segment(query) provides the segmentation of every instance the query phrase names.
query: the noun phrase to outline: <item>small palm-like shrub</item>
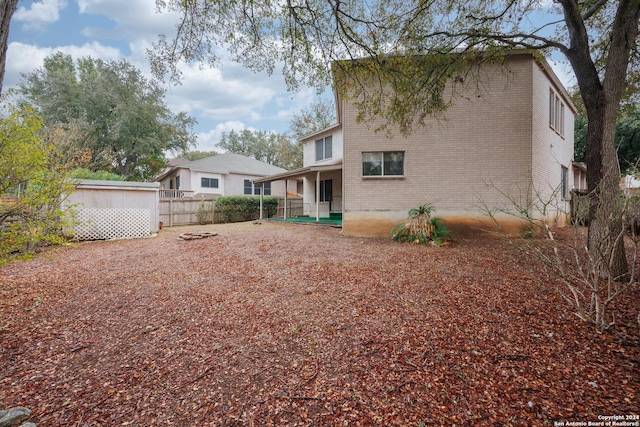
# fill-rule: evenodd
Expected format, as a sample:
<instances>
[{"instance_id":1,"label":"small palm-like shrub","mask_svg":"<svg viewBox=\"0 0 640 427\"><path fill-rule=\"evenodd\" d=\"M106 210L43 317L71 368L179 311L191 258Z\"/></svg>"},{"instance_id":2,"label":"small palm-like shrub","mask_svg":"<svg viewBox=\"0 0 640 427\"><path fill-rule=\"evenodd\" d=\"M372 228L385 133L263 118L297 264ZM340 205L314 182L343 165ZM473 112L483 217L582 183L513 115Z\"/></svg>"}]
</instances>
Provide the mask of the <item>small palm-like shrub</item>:
<instances>
[{"instance_id":1,"label":"small palm-like shrub","mask_svg":"<svg viewBox=\"0 0 640 427\"><path fill-rule=\"evenodd\" d=\"M391 233L391 238L397 241L418 244L422 244L431 243L438 246L442 243L442 241L451 237L446 227L440 218L431 216L433 209L432 204L425 204L415 208L410 209L408 215L409 222L396 226Z\"/></svg>"}]
</instances>

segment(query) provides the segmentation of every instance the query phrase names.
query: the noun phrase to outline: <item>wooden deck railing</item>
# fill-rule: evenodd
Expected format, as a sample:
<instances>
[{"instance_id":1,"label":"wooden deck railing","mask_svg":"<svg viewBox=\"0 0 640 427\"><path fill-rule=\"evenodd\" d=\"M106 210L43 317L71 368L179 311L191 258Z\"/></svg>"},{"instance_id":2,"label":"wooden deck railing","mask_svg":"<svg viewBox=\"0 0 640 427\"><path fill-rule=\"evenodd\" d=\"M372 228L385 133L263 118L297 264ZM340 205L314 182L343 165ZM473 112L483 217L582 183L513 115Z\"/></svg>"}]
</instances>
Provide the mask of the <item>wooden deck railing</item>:
<instances>
[{"instance_id":1,"label":"wooden deck railing","mask_svg":"<svg viewBox=\"0 0 640 427\"><path fill-rule=\"evenodd\" d=\"M195 192L187 190L165 189L160 189L160 199L171 199L192 198Z\"/></svg>"}]
</instances>

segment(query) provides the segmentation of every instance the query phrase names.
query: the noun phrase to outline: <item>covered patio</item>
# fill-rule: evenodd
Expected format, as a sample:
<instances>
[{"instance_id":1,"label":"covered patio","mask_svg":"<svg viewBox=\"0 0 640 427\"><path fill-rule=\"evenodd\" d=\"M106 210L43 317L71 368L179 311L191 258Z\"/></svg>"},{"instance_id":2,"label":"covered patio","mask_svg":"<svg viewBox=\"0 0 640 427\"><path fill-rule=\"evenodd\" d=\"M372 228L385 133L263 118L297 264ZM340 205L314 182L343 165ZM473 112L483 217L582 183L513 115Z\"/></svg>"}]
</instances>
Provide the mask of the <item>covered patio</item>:
<instances>
[{"instance_id":1,"label":"covered patio","mask_svg":"<svg viewBox=\"0 0 640 427\"><path fill-rule=\"evenodd\" d=\"M291 193L287 187L285 191L284 208L282 217L274 218L269 218L270 220L300 223L315 223L336 226L342 226L342 195L334 196L333 186L333 179L325 179L329 177L340 176L339 184L340 189L337 193L341 194L341 176L342 162L338 164L306 167L253 180L254 185L264 188L264 183L285 180L285 188L290 180L303 180L303 201L310 206L308 212L293 214L289 210L288 195ZM263 213L263 197L264 191L260 191L260 220L265 219Z\"/></svg>"},{"instance_id":2,"label":"covered patio","mask_svg":"<svg viewBox=\"0 0 640 427\"><path fill-rule=\"evenodd\" d=\"M263 220L269 221L282 222L305 224L314 224L327 225L335 227L342 227L342 216L340 215L331 214L331 217L320 217L319 219L314 217L304 216L290 217L286 219L282 218L268 218Z\"/></svg>"}]
</instances>

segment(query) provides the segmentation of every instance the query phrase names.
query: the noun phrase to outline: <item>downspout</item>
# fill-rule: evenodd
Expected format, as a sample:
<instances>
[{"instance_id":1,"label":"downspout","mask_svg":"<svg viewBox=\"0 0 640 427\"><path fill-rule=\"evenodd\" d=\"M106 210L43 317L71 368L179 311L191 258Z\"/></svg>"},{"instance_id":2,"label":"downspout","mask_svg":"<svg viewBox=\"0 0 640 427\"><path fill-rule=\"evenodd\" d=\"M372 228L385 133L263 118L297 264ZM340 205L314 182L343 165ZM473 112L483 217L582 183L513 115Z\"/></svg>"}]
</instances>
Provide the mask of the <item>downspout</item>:
<instances>
[{"instance_id":1,"label":"downspout","mask_svg":"<svg viewBox=\"0 0 640 427\"><path fill-rule=\"evenodd\" d=\"M316 179L316 222L319 222L319 213L320 193L320 172L318 169Z\"/></svg>"}]
</instances>

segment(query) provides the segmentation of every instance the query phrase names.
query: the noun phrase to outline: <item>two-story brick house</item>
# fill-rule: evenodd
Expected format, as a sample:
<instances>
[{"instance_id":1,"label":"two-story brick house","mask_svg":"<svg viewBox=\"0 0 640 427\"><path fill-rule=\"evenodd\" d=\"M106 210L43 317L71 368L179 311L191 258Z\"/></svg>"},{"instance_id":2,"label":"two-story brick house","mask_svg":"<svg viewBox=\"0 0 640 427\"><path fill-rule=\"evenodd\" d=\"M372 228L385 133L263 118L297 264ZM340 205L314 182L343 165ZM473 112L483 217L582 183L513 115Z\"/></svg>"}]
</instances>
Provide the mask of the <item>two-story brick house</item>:
<instances>
[{"instance_id":1,"label":"two-story brick house","mask_svg":"<svg viewBox=\"0 0 640 427\"><path fill-rule=\"evenodd\" d=\"M512 198L521 206L528 206L536 197L548 203L548 218L562 223L566 218L572 184L573 133L576 110L565 89L547 63L525 53L510 55L501 63L487 61L475 66L482 67L482 73L469 73L463 83L458 82L450 107L437 119L428 119L425 127L415 127L411 135L403 136L397 130L390 139L383 132L376 133L373 126L357 123L357 107L337 97L338 124L304 139L304 168L284 174L258 179L256 184L292 177L302 178L304 183L304 199L310 215L319 219L331 211L342 211L344 235L387 236L394 226L405 221L408 210L426 203L434 205L436 215L444 219L450 228L475 228L486 218L486 210L513 209ZM505 214L498 217L504 225L518 224L511 215Z\"/></svg>"}]
</instances>

